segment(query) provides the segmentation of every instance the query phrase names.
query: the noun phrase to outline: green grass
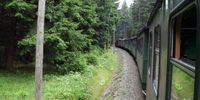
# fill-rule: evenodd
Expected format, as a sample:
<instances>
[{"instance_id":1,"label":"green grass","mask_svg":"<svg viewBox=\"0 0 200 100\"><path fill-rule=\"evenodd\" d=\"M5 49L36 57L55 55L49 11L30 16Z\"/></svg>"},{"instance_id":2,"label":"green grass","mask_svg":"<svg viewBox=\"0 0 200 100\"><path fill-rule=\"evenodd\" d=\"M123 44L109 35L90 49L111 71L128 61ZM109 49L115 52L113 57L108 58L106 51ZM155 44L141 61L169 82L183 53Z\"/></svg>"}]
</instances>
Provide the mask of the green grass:
<instances>
[{"instance_id":1,"label":"green grass","mask_svg":"<svg viewBox=\"0 0 200 100\"><path fill-rule=\"evenodd\" d=\"M44 84L43 88L44 90L43 94L43 98L46 100L84 100L89 98L89 93L87 84L86 79L87 78L83 76L79 73L75 73L71 74L62 76L53 76L55 75L50 76L46 76L46 81L45 79Z\"/></svg>"},{"instance_id":2,"label":"green grass","mask_svg":"<svg viewBox=\"0 0 200 100\"><path fill-rule=\"evenodd\" d=\"M107 87L114 72L116 71L117 67L117 61L116 57L117 58L115 53L110 50L111 51L109 51L98 59L99 64L98 68L94 67L94 71L92 71L96 73L89 81L90 90L92 93L92 95L90 99L93 100L98 100L99 98L105 90Z\"/></svg>"},{"instance_id":3,"label":"green grass","mask_svg":"<svg viewBox=\"0 0 200 100\"><path fill-rule=\"evenodd\" d=\"M96 64L92 65L92 64L88 65L88 66L83 73L73 73L64 75L46 74L44 75L43 84L43 99L46 100L98 100L101 95L106 88L111 78L113 73L117 67L116 60L116 54L112 51L114 50L107 50L97 55L97 53L92 53L92 54L96 55L97 60ZM0 71L0 100L34 100L34 73L29 72L25 72L19 71L15 73L11 73L3 71Z\"/></svg>"},{"instance_id":4,"label":"green grass","mask_svg":"<svg viewBox=\"0 0 200 100\"><path fill-rule=\"evenodd\" d=\"M194 90L194 78L193 78L183 71L175 66L173 66L173 70L172 83L172 89L173 95L177 98L179 99L177 100L193 100Z\"/></svg>"},{"instance_id":5,"label":"green grass","mask_svg":"<svg viewBox=\"0 0 200 100\"><path fill-rule=\"evenodd\" d=\"M29 99L34 98L34 76L33 74L23 73L12 73L0 72L0 100L18 100Z\"/></svg>"}]
</instances>

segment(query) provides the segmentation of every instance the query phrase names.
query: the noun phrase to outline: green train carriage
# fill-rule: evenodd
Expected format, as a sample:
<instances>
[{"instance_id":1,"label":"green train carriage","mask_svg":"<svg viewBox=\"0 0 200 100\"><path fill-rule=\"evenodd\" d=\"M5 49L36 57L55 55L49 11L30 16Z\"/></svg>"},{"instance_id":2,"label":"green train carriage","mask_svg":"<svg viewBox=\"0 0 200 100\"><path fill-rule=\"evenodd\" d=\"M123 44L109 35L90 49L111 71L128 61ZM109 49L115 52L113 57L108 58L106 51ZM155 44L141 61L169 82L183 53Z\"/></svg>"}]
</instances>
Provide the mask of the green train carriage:
<instances>
[{"instance_id":1,"label":"green train carriage","mask_svg":"<svg viewBox=\"0 0 200 100\"><path fill-rule=\"evenodd\" d=\"M147 23L146 31L140 31L137 36L136 45L132 43L128 42L120 41L126 43L120 46L130 51L135 51L129 46L123 47L127 42L130 45L135 45L136 49L136 53L134 55L137 63L143 86L143 89L146 89L146 99L149 100L200 100L200 0L157 0L153 10L151 14Z\"/></svg>"}]
</instances>

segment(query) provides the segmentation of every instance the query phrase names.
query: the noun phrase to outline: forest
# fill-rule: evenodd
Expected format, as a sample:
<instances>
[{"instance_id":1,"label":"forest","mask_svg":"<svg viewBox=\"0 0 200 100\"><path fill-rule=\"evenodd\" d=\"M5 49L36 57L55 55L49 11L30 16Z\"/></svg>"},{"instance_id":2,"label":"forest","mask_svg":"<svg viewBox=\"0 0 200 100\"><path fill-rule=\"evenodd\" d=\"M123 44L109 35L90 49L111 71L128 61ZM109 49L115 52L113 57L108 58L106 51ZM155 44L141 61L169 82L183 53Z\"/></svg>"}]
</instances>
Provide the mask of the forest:
<instances>
[{"instance_id":1,"label":"forest","mask_svg":"<svg viewBox=\"0 0 200 100\"><path fill-rule=\"evenodd\" d=\"M113 0L108 0L108 2L104 2L100 0L82 0L46 0L47 3L45 19L45 39L44 48L48 48L44 50L45 55L44 60L48 67L51 67L55 70L63 72L76 71L80 71L83 69L84 63L82 63L80 55L88 52L96 47L104 48L108 48L111 42L110 38L112 34L118 19L116 7ZM16 63L30 63L34 61L35 57L34 50L35 52L35 45L36 41L35 37L36 31L37 7L37 0L32 0L28 1L24 0L9 0L1 2L0 9L1 24L0 28L1 38L1 50L2 55L5 54L3 58L1 55L1 64L7 69L11 70L15 67ZM78 66L80 67L73 67Z\"/></svg>"},{"instance_id":2,"label":"forest","mask_svg":"<svg viewBox=\"0 0 200 100\"><path fill-rule=\"evenodd\" d=\"M123 3L122 9L117 9L118 5L117 0L46 0L45 22L44 45L44 62L43 97L49 100L61 99L78 100L87 100L89 99L94 100L100 97L106 87L112 75L117 67L117 57L111 46L113 45L116 39L129 37L134 35L145 25L153 5L153 1L139 0L134 0L134 2L130 8L128 8L126 2ZM0 83L0 97L7 100L20 99L29 100L34 98L34 73L36 41L37 19L38 0L2 0L0 4L0 80L3 80ZM99 87L94 83L100 83ZM96 91L94 95L92 91Z\"/></svg>"}]
</instances>

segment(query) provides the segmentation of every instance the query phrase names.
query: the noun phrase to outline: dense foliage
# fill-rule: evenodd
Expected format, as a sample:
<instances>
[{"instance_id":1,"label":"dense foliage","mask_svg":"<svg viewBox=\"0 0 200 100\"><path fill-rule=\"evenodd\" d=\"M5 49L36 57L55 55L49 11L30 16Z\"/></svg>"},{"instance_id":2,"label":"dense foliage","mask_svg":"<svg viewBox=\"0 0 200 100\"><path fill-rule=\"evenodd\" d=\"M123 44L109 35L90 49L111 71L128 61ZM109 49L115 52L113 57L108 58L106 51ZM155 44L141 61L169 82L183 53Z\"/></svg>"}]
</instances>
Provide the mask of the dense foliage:
<instances>
[{"instance_id":1,"label":"dense foliage","mask_svg":"<svg viewBox=\"0 0 200 100\"><path fill-rule=\"evenodd\" d=\"M149 16L152 10L155 0L135 0L135 1L131 7L132 13L132 19L134 24L133 25L133 31L132 29L133 34L137 34L139 30L141 30L145 25L146 27L147 22L149 18Z\"/></svg>"},{"instance_id":2,"label":"dense foliage","mask_svg":"<svg viewBox=\"0 0 200 100\"><path fill-rule=\"evenodd\" d=\"M117 28L117 38L127 38L131 36L132 35L132 31L133 25L134 24L132 18L132 13L131 15L132 11L131 13L132 10L129 8L128 7L126 3L127 2L124 2L121 9L119 10L120 14L120 18Z\"/></svg>"},{"instance_id":3,"label":"dense foliage","mask_svg":"<svg viewBox=\"0 0 200 100\"><path fill-rule=\"evenodd\" d=\"M77 71L83 70L86 64L88 59L92 59L92 57L85 57L81 56L82 53L86 53L93 49L97 47L106 48L110 46L112 33L115 31L115 27L118 19L117 7L118 6L114 4L115 0L47 0L45 20L45 29L44 60L47 66L62 72ZM0 36L2 40L1 43L1 53L6 55L0 59L2 59L1 63L8 68L9 65L12 69L13 61L18 62L29 63L34 61L35 54L36 32L37 6L37 0L7 0L5 1L1 1L0 6L0 18L3 20L0 20ZM2 62L6 62L5 64Z\"/></svg>"},{"instance_id":4,"label":"dense foliage","mask_svg":"<svg viewBox=\"0 0 200 100\"><path fill-rule=\"evenodd\" d=\"M128 8L126 3L125 1L121 9L120 10L120 18L119 23L117 29L117 38L127 38L137 34L144 26L146 26L149 16L152 10L152 8L154 4L155 0L134 0L134 3L130 6L132 7Z\"/></svg>"}]
</instances>

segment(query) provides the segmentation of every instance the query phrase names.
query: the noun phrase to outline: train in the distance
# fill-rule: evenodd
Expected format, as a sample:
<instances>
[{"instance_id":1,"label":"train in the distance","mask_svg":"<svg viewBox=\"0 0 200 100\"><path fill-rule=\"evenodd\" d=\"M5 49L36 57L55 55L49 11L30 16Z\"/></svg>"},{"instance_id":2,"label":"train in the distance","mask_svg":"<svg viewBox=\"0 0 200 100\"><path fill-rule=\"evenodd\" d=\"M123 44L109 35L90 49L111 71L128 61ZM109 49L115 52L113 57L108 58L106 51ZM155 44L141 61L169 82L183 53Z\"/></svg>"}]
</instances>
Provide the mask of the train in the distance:
<instances>
[{"instance_id":1,"label":"train in the distance","mask_svg":"<svg viewBox=\"0 0 200 100\"><path fill-rule=\"evenodd\" d=\"M116 46L123 48L130 52L134 57L137 63L141 79L142 85L143 90L146 91L146 99L149 100L200 100L200 0L157 0L155 5L149 18L147 24L137 35L130 38L122 39L118 39L116 42Z\"/></svg>"}]
</instances>

